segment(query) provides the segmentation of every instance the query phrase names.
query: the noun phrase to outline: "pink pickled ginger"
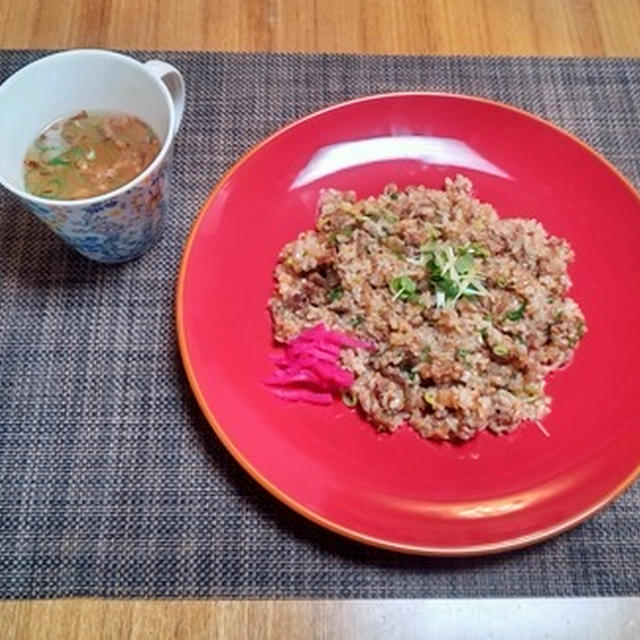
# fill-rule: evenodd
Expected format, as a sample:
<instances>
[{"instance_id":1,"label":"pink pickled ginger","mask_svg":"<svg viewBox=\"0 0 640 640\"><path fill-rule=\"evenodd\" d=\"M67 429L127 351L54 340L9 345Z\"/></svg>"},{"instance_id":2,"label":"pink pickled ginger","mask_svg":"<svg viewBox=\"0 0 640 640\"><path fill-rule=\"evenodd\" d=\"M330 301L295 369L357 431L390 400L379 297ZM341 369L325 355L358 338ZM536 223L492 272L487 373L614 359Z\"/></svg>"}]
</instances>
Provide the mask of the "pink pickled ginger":
<instances>
[{"instance_id":1,"label":"pink pickled ginger","mask_svg":"<svg viewBox=\"0 0 640 640\"><path fill-rule=\"evenodd\" d=\"M322 323L303 331L284 347L284 352L270 357L276 366L274 371L264 382L277 397L291 401L302 401L317 404L328 404L332 401L333 395L350 388L354 381L354 375L340 365L341 348L362 349L372 351L376 349L374 344L338 331L328 330Z\"/></svg>"}]
</instances>

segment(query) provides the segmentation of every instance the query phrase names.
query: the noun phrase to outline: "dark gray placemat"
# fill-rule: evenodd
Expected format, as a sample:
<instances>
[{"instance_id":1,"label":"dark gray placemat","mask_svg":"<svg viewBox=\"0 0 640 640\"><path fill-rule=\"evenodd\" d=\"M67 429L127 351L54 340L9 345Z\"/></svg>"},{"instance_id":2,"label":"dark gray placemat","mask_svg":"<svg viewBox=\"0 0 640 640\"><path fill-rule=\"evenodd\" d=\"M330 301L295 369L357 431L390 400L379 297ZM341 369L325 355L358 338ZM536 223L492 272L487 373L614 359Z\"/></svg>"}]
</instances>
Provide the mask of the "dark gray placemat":
<instances>
[{"instance_id":1,"label":"dark gray placemat","mask_svg":"<svg viewBox=\"0 0 640 640\"><path fill-rule=\"evenodd\" d=\"M161 57L180 67L188 85L187 112L177 143L172 211L162 243L135 263L105 267L85 260L66 247L4 191L0 196L0 598L82 596L199 597L434 597L589 595L636 594L640 588L640 486L634 486L605 512L563 536L528 549L492 557L450 560L404 556L368 548L324 531L279 504L245 474L215 438L191 396L176 350L173 315L175 278L185 237L210 188L241 153L279 126L313 110L353 96L393 90L445 90L486 96L523 107L571 130L606 155L636 184L640 184L640 61L599 60L184 53L135 53L140 58ZM43 53L0 51L1 80Z\"/></svg>"}]
</instances>

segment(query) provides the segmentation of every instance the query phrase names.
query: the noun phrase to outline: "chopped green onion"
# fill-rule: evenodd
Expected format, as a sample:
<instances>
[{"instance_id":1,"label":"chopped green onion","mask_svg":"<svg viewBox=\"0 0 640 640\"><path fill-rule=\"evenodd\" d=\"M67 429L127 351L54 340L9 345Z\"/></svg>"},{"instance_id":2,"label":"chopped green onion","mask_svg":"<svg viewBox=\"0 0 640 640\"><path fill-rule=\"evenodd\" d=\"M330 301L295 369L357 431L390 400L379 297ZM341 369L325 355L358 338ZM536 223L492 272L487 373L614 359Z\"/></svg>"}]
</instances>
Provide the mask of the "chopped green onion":
<instances>
[{"instance_id":1,"label":"chopped green onion","mask_svg":"<svg viewBox=\"0 0 640 640\"><path fill-rule=\"evenodd\" d=\"M398 217L390 212L384 211L382 213L382 218L387 222L391 224L398 222Z\"/></svg>"},{"instance_id":2,"label":"chopped green onion","mask_svg":"<svg viewBox=\"0 0 640 640\"><path fill-rule=\"evenodd\" d=\"M528 302L524 300L517 309L507 312L504 318L514 322L515 322L523 319L525 310Z\"/></svg>"},{"instance_id":3,"label":"chopped green onion","mask_svg":"<svg viewBox=\"0 0 640 640\"><path fill-rule=\"evenodd\" d=\"M455 269L461 274L465 274L469 272L472 268L474 264L474 259L472 253L466 253L459 257L456 261L454 265Z\"/></svg>"},{"instance_id":4,"label":"chopped green onion","mask_svg":"<svg viewBox=\"0 0 640 640\"><path fill-rule=\"evenodd\" d=\"M474 257L478 257L485 258L490 256L490 252L486 248L481 245L477 243L470 243L466 248Z\"/></svg>"},{"instance_id":5,"label":"chopped green onion","mask_svg":"<svg viewBox=\"0 0 640 640\"><path fill-rule=\"evenodd\" d=\"M346 226L339 229L336 234L338 238L350 239L353 234L355 230L355 226Z\"/></svg>"},{"instance_id":6,"label":"chopped green onion","mask_svg":"<svg viewBox=\"0 0 640 640\"><path fill-rule=\"evenodd\" d=\"M351 326L355 328L364 322L364 316L360 315L356 315L356 317L351 320Z\"/></svg>"},{"instance_id":7,"label":"chopped green onion","mask_svg":"<svg viewBox=\"0 0 640 640\"><path fill-rule=\"evenodd\" d=\"M337 286L328 291L328 299L330 303L331 303L341 298L344 292L343 288L341 286Z\"/></svg>"},{"instance_id":8,"label":"chopped green onion","mask_svg":"<svg viewBox=\"0 0 640 640\"><path fill-rule=\"evenodd\" d=\"M59 178L52 178L48 183L47 188L43 190L39 195L43 197L55 197L61 193L63 186L63 181ZM52 188L48 186L52 184Z\"/></svg>"},{"instance_id":9,"label":"chopped green onion","mask_svg":"<svg viewBox=\"0 0 640 640\"><path fill-rule=\"evenodd\" d=\"M447 243L432 243L420 249L427 254L428 261L426 265L429 273L429 281L433 291L437 308L451 307L462 297L467 297L487 295L487 292L482 283L480 275L477 273L472 252L466 246L454 250L453 246Z\"/></svg>"},{"instance_id":10,"label":"chopped green onion","mask_svg":"<svg viewBox=\"0 0 640 640\"><path fill-rule=\"evenodd\" d=\"M350 390L344 390L341 395L342 402L347 406L351 408L355 407L358 402L357 398L354 393Z\"/></svg>"},{"instance_id":11,"label":"chopped green onion","mask_svg":"<svg viewBox=\"0 0 640 640\"><path fill-rule=\"evenodd\" d=\"M493 346L492 350L495 355L499 357L504 357L509 355L509 350L506 346L498 345L494 347Z\"/></svg>"},{"instance_id":12,"label":"chopped green onion","mask_svg":"<svg viewBox=\"0 0 640 640\"><path fill-rule=\"evenodd\" d=\"M389 288L394 295L393 300L399 299L405 301L415 299L417 296L416 292L417 288L416 284L409 276L403 275L404 276L397 277L391 280L389 284Z\"/></svg>"},{"instance_id":13,"label":"chopped green onion","mask_svg":"<svg viewBox=\"0 0 640 640\"><path fill-rule=\"evenodd\" d=\"M68 166L71 164L70 161L65 159L60 156L55 156L55 157L51 159L46 161L45 164L53 166Z\"/></svg>"},{"instance_id":14,"label":"chopped green onion","mask_svg":"<svg viewBox=\"0 0 640 640\"><path fill-rule=\"evenodd\" d=\"M429 405L432 409L436 409L436 394L432 391L425 391L423 394L423 399L427 405Z\"/></svg>"},{"instance_id":15,"label":"chopped green onion","mask_svg":"<svg viewBox=\"0 0 640 640\"><path fill-rule=\"evenodd\" d=\"M433 241L437 240L441 235L441 230L431 225L426 225L426 231L427 233ZM429 245L424 245L419 248L423 251L429 251Z\"/></svg>"}]
</instances>

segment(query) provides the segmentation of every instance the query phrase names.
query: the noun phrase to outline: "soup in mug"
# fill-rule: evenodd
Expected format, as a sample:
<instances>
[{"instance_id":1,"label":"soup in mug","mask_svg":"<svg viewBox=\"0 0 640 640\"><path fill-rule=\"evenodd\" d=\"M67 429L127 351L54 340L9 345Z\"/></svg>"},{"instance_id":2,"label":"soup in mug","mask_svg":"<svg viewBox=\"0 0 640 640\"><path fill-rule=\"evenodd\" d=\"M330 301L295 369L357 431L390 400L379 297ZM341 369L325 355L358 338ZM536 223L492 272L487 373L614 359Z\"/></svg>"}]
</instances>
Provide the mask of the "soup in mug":
<instances>
[{"instance_id":1,"label":"soup in mug","mask_svg":"<svg viewBox=\"0 0 640 640\"><path fill-rule=\"evenodd\" d=\"M57 120L45 128L28 149L24 162L25 171L24 178L26 190L39 197L62 200L82 199L100 195L116 189L132 180L149 166L160 150L162 143L151 127L136 117L124 113L82 111L72 116Z\"/></svg>"}]
</instances>

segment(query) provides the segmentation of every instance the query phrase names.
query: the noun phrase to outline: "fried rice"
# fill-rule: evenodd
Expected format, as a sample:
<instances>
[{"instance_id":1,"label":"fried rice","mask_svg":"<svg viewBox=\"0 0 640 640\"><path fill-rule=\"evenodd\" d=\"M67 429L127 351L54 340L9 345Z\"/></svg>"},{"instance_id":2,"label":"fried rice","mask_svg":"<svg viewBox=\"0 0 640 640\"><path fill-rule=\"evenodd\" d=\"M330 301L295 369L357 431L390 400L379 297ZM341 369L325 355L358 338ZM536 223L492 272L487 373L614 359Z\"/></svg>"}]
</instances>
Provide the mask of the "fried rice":
<instances>
[{"instance_id":1,"label":"fried rice","mask_svg":"<svg viewBox=\"0 0 640 640\"><path fill-rule=\"evenodd\" d=\"M444 191L414 185L401 190L391 183L380 196L357 200L355 193L329 190L321 195L316 229L303 232L281 250L275 270L275 290L270 302L275 339L284 344L318 323L374 343L376 350L342 349L341 364L355 376L349 397L379 431L392 432L407 423L423 437L464 442L485 428L497 434L512 432L523 420L539 421L550 412L550 398L545 392L545 378L568 363L585 332L585 319L577 303L567 295L571 284L567 268L574 255L567 241L548 234L540 223L532 219L500 218L491 206L472 197L472 183L463 176L445 180Z\"/></svg>"}]
</instances>

